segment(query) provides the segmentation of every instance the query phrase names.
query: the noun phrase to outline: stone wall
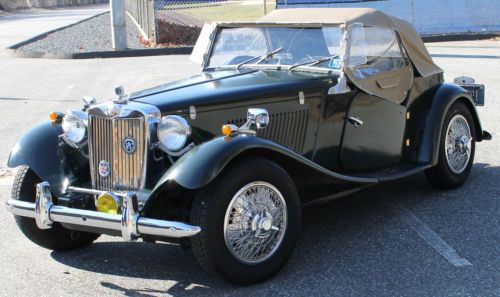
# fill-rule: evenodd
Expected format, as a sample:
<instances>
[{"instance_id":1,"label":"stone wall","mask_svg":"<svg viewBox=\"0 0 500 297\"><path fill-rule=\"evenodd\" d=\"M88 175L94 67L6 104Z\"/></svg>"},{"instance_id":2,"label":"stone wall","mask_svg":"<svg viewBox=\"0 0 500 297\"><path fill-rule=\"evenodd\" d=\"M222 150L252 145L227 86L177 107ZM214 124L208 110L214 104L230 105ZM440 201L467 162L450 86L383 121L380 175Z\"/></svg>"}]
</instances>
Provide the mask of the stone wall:
<instances>
[{"instance_id":1,"label":"stone wall","mask_svg":"<svg viewBox=\"0 0 500 297\"><path fill-rule=\"evenodd\" d=\"M27 8L40 7L38 8L45 7L67 6L82 5L95 4L104 3L108 3L110 0L0 0L0 8L7 11L11 10Z\"/></svg>"}]
</instances>

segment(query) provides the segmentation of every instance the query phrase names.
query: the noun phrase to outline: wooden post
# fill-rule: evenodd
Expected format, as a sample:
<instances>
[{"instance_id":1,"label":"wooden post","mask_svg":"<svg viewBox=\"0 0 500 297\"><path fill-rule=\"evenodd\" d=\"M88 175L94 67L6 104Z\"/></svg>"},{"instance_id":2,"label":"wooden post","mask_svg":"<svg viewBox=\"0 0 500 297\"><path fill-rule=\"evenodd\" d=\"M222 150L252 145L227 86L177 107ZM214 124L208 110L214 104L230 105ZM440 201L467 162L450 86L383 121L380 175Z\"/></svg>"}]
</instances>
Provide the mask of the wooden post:
<instances>
[{"instance_id":1,"label":"wooden post","mask_svg":"<svg viewBox=\"0 0 500 297\"><path fill-rule=\"evenodd\" d=\"M110 0L111 20L112 41L113 49L118 51L127 49L127 37L126 24L125 5L124 0Z\"/></svg>"}]
</instances>

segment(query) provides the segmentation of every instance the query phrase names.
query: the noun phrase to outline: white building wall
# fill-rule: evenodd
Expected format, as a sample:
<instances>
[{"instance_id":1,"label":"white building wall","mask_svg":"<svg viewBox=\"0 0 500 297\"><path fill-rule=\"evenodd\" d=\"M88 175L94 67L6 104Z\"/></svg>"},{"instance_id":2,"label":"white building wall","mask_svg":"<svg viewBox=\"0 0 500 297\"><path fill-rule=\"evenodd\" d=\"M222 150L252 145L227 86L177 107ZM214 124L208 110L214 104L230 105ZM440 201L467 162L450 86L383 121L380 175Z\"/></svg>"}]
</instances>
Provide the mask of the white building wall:
<instances>
[{"instance_id":1,"label":"white building wall","mask_svg":"<svg viewBox=\"0 0 500 297\"><path fill-rule=\"evenodd\" d=\"M454 33L485 32L500 32L500 0L390 0L370 1L349 3L349 1L343 1L345 3L331 3L341 1L317 0L313 3L304 4L308 0L278 0L278 8L311 7L369 7L381 10L391 15L405 20L413 24L416 28L418 32L424 35L431 34Z\"/></svg>"}]
</instances>

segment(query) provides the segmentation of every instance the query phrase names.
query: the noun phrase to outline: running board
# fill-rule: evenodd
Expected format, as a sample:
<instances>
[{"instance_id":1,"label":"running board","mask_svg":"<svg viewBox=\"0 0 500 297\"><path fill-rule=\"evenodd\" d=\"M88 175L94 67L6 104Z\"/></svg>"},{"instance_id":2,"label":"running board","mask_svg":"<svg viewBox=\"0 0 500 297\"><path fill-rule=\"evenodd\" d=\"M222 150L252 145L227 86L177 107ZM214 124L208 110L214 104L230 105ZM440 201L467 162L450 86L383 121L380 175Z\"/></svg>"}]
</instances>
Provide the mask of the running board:
<instances>
[{"instance_id":1,"label":"running board","mask_svg":"<svg viewBox=\"0 0 500 297\"><path fill-rule=\"evenodd\" d=\"M379 182L384 182L398 179L413 175L432 167L432 164L424 164L403 164L399 165L389 168L378 171L368 173L353 175L354 176L364 178L375 178Z\"/></svg>"}]
</instances>

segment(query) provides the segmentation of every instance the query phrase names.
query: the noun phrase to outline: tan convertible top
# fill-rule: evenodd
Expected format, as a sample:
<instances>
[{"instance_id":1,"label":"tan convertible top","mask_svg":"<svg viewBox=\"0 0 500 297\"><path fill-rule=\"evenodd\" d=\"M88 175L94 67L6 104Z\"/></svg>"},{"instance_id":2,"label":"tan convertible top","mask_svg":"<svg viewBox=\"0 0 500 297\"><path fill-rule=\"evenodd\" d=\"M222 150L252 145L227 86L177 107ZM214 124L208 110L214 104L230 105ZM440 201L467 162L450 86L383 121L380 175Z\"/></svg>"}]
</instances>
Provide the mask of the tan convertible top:
<instances>
[{"instance_id":1,"label":"tan convertible top","mask_svg":"<svg viewBox=\"0 0 500 297\"><path fill-rule=\"evenodd\" d=\"M420 74L425 77L435 74L443 72L433 61L422 40L412 25L404 21L388 15L380 11L369 8L293 8L291 9L279 9L272 12L260 19L259 22L272 23L329 24L344 24L363 23L364 26L382 26L391 28L398 32L410 58Z\"/></svg>"}]
</instances>

